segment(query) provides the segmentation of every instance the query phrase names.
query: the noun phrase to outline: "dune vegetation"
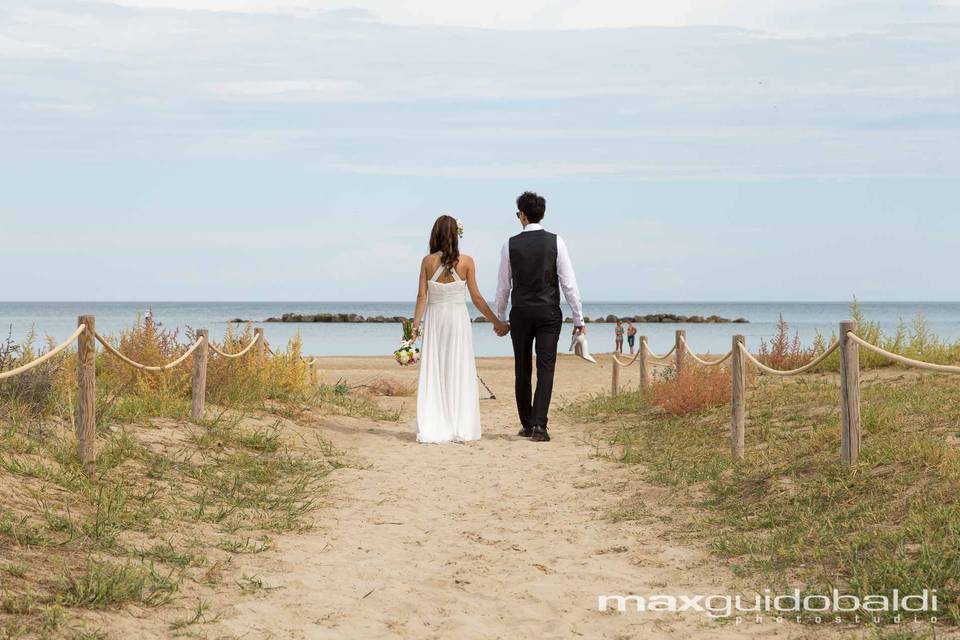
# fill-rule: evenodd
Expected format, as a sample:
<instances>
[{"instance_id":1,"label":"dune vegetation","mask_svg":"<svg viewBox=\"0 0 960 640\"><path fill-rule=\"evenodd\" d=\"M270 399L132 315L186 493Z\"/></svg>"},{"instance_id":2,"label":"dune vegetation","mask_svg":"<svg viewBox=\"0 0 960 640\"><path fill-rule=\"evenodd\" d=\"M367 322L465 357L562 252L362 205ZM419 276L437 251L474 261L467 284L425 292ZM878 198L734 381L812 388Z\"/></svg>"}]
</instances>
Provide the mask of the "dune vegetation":
<instances>
[{"instance_id":1,"label":"dune vegetation","mask_svg":"<svg viewBox=\"0 0 960 640\"><path fill-rule=\"evenodd\" d=\"M644 394L630 387L614 397L601 394L566 406L562 411L572 419L606 424L609 457L635 467L645 480L673 489L679 501L699 515L686 529L734 567L750 589L798 588L821 594L835 587L857 596L939 590L940 621L960 625L960 400L956 377L895 368L862 352L862 449L859 463L848 470L840 464L839 378L828 361L820 372L787 379L750 375L748 381L745 459L737 461L730 456L729 372L704 371L692 364L679 379L667 372ZM958 346L936 339L919 319L893 336L884 336L875 323L861 322L862 333L873 343L929 362L960 363ZM777 368L797 367L816 355L822 347L804 349L789 336L784 322L779 336L766 343L762 358ZM642 517L643 496L636 496L636 509L616 513L616 518Z\"/></svg>"},{"instance_id":2,"label":"dune vegetation","mask_svg":"<svg viewBox=\"0 0 960 640\"><path fill-rule=\"evenodd\" d=\"M94 474L85 474L79 462L72 422L77 353L65 353L21 375L0 382L0 638L39 637L108 638L98 616L128 604L151 609L164 606L171 634L183 633L216 617L203 595L209 588L236 588L240 594L264 588L255 577L231 575L231 559L238 554L258 553L271 548L274 535L313 527L313 512L323 501L325 475L344 463L340 454L308 428L311 416L320 412L398 420L398 413L381 410L368 396L358 395L342 384L312 384L296 338L284 348L228 360L211 354L208 367L206 419L190 421L190 364L160 373L138 372L101 350L97 358L97 460ZM194 337L158 327L147 318L109 340L127 356L144 364L163 364L182 354ZM8 340L0 349L0 371L9 370L39 355L32 337L20 345ZM229 326L218 348L237 353L253 337L250 325L237 332Z\"/></svg>"}]
</instances>

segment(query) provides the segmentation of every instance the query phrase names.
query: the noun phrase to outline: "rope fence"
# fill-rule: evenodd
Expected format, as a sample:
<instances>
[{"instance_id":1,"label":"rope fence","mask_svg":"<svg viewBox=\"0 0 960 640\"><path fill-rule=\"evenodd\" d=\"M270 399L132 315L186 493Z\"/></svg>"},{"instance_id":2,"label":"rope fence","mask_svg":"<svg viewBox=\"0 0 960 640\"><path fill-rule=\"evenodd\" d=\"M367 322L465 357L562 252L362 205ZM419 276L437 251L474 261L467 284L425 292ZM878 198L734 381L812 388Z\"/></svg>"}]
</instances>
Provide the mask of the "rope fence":
<instances>
[{"instance_id":1,"label":"rope fence","mask_svg":"<svg viewBox=\"0 0 960 640\"><path fill-rule=\"evenodd\" d=\"M646 337L640 336L638 352L629 360L624 362L614 353L611 392L615 396L619 391L621 370L639 363L641 394L650 391L650 365L668 366L666 362L673 355L672 365L679 376L688 360L705 367L721 366L730 361L731 377L731 451L735 458L743 458L746 408L746 375L749 365L764 374L782 377L796 376L812 371L837 351L840 355L841 427L841 462L848 466L857 463L860 450L860 362L859 351L861 347L904 366L939 373L960 374L960 366L929 363L899 355L872 344L857 335L858 326L855 321L840 322L839 339L806 365L791 370L777 370L763 363L747 349L745 336L733 335L731 350L714 361L701 358L687 344L685 331L677 330L672 350L661 356L651 351ZM67 340L26 364L0 373L1 381L24 373L52 359L77 341L77 407L75 419L80 458L85 470L92 474L95 462L95 414L96 342L100 343L106 352L137 370L149 372L160 372L173 369L193 356L192 418L198 420L204 417L207 363L210 352L229 359L241 358L256 347L255 357L262 358L268 353L276 355L266 342L262 328L255 329L253 339L237 353L227 353L210 342L206 329L197 330L195 340L182 355L167 364L151 365L136 362L122 353L97 331L94 315L79 316L77 328ZM309 368L311 384L316 384L318 358L300 359Z\"/></svg>"},{"instance_id":2,"label":"rope fence","mask_svg":"<svg viewBox=\"0 0 960 640\"><path fill-rule=\"evenodd\" d=\"M649 350L646 336L640 336L639 349L632 359L625 361L613 353L611 394L619 394L621 370L639 362L641 394L647 394L650 385L649 368L651 364L664 366L651 360L665 360L673 354L672 366L679 376L688 360L705 367L721 366L729 361L731 373L731 451L734 458L744 458L746 409L746 375L750 365L763 374L781 377L797 376L814 370L839 350L840 357L841 461L846 467L855 464L859 458L861 433L860 400L860 362L859 351L861 347L904 366L939 373L960 374L960 366L929 363L899 355L872 344L857 335L858 327L856 321L840 322L840 337L809 363L795 369L779 370L765 364L747 349L745 336L739 335L733 336L731 350L716 360L705 360L688 347L684 330L677 330L674 347L664 356L658 356Z\"/></svg>"},{"instance_id":3,"label":"rope fence","mask_svg":"<svg viewBox=\"0 0 960 640\"><path fill-rule=\"evenodd\" d=\"M81 324L77 329L67 340L41 356L19 367L5 372L0 372L0 380L11 378L30 370L51 359L68 347L86 330L86 326Z\"/></svg>"},{"instance_id":4,"label":"rope fence","mask_svg":"<svg viewBox=\"0 0 960 640\"><path fill-rule=\"evenodd\" d=\"M956 374L960 373L960 366L944 365L924 362L893 353L871 344L865 341L854 333L850 332L847 337L859 345L877 354L909 367L943 373L952 373Z\"/></svg>"},{"instance_id":5,"label":"rope fence","mask_svg":"<svg viewBox=\"0 0 960 640\"><path fill-rule=\"evenodd\" d=\"M175 369L193 356L192 397L191 417L195 420L203 419L205 411L207 361L211 351L219 356L230 359L240 358L256 347L255 358L264 358L266 350L275 356L266 343L262 328L255 328L252 340L239 351L231 354L220 349L209 341L207 329L200 329L195 332L196 338L183 354L172 361L162 365L149 365L137 362L125 355L107 339L96 331L95 317L91 315L79 316L77 328L69 338L49 351L25 364L9 371L0 372L0 380L8 379L24 373L55 357L76 342L77 348L77 404L75 418L79 456L86 473L93 473L96 459L95 440L96 408L96 343L100 342L104 351L129 366L140 371L156 373ZM300 356L301 361L309 368L310 384L316 385L318 380L317 370L318 360L315 356L307 359Z\"/></svg>"}]
</instances>

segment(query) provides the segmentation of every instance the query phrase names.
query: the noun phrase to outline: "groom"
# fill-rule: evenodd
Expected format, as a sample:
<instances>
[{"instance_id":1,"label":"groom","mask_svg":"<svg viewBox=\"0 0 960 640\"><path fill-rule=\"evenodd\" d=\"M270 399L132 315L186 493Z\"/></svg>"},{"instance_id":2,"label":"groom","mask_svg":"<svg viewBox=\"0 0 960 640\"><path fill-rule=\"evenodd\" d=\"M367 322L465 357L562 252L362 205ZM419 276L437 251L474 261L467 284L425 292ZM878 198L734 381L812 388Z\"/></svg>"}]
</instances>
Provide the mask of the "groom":
<instances>
[{"instance_id":1,"label":"groom","mask_svg":"<svg viewBox=\"0 0 960 640\"><path fill-rule=\"evenodd\" d=\"M519 435L540 442L549 441L548 414L552 393L558 343L563 321L560 305L560 290L572 310L575 334L585 332L581 300L572 264L564 241L557 235L546 231L541 224L545 211L545 199L533 192L525 192L517 198L517 216L523 227L523 232L511 238L503 245L499 270L496 303L498 317L509 324L515 359L515 392L521 428ZM537 383L535 394L531 390L532 354L536 351ZM506 314L508 301L512 303L508 319ZM503 337L505 330L497 334Z\"/></svg>"}]
</instances>

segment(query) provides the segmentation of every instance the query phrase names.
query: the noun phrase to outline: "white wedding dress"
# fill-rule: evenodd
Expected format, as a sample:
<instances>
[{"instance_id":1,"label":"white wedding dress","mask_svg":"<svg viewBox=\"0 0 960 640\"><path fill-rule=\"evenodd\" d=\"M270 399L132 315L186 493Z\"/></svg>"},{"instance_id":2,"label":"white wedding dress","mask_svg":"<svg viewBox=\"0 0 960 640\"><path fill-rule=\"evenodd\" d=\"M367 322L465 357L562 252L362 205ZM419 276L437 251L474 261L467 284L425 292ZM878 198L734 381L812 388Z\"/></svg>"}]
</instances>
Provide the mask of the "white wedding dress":
<instances>
[{"instance_id":1,"label":"white wedding dress","mask_svg":"<svg viewBox=\"0 0 960 640\"><path fill-rule=\"evenodd\" d=\"M445 269L441 266L428 283L428 300L424 327L417 396L417 441L423 443L461 442L479 440L481 436L478 383L472 336L472 326L466 303L466 285L454 270L450 270L453 282L443 283L437 281Z\"/></svg>"}]
</instances>

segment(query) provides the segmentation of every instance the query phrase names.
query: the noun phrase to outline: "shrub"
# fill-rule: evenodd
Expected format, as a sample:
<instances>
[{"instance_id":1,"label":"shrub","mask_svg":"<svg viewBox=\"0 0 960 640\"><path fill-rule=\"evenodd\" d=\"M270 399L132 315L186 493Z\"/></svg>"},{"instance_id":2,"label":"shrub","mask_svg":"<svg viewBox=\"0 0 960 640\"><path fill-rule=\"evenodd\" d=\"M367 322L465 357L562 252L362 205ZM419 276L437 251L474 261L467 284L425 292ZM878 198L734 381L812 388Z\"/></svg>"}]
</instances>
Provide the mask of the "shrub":
<instances>
[{"instance_id":1,"label":"shrub","mask_svg":"<svg viewBox=\"0 0 960 640\"><path fill-rule=\"evenodd\" d=\"M282 349L275 350L272 355L261 357L257 346L239 358L224 358L211 351L208 358L207 394L210 402L231 407L251 407L260 405L266 400L305 400L314 391L309 384L309 369L301 357L302 343L298 334ZM192 358L170 370L159 372L140 371L100 348L96 360L98 422L112 421L129 422L157 416L184 418L188 413L192 382ZM0 417L11 419L39 418L48 415L70 416L76 385L76 351L68 349L55 358L17 376L0 382ZM106 338L118 351L135 362L150 365L163 365L182 356L195 340L195 332L189 329L182 335L180 331L163 328L150 317L138 317L131 327ZM36 337L32 331L21 344L15 344L11 337L0 343L0 371L10 370L33 360L45 351L34 348ZM216 344L223 352L236 353L248 345L253 336L253 327L248 324L241 333L228 325L223 341ZM54 340L47 338L47 350L55 346Z\"/></svg>"},{"instance_id":2,"label":"shrub","mask_svg":"<svg viewBox=\"0 0 960 640\"><path fill-rule=\"evenodd\" d=\"M0 382L0 416L11 418L18 417L25 418L40 417L49 413L55 404L58 391L58 372L65 359L63 354L25 372ZM36 335L33 329L19 345L12 340L12 326L6 339L0 345L0 372L10 370L28 363L41 355L43 351L35 350ZM47 343L48 350L56 346L48 336Z\"/></svg>"},{"instance_id":3,"label":"shrub","mask_svg":"<svg viewBox=\"0 0 960 640\"><path fill-rule=\"evenodd\" d=\"M922 361L939 364L953 364L960 363L960 342L948 342L941 339L931 332L923 316L916 316L909 325L902 319L894 335L885 335L877 322L867 321L856 299L851 306L851 317L858 322L858 335L866 341L891 352ZM894 361L861 347L860 352L860 364L862 369L867 369L894 366ZM825 367L835 371L839 370L839 353L835 353L826 360ZM824 341L818 338L819 343L817 347L819 354L825 349ZM830 341L838 340L838 336L834 333Z\"/></svg>"},{"instance_id":4,"label":"shrub","mask_svg":"<svg viewBox=\"0 0 960 640\"><path fill-rule=\"evenodd\" d=\"M275 349L272 356L266 359L265 366L261 368L262 374L266 377L264 389L264 397L275 400L282 400L298 398L309 390L309 368L302 358L302 339L298 332L294 337L289 340L285 350Z\"/></svg>"},{"instance_id":5,"label":"shrub","mask_svg":"<svg viewBox=\"0 0 960 640\"><path fill-rule=\"evenodd\" d=\"M798 368L806 364L816 357L823 350L818 350L820 346L820 340L809 348L802 347L798 332L791 338L789 334L789 325L780 313L777 332L769 344L761 338L757 356L759 360L768 366L775 369L786 370Z\"/></svg>"},{"instance_id":6,"label":"shrub","mask_svg":"<svg viewBox=\"0 0 960 640\"><path fill-rule=\"evenodd\" d=\"M655 381L650 388L650 398L652 403L672 415L685 415L727 403L730 397L732 380L728 369L720 367L705 367L686 366L680 375Z\"/></svg>"},{"instance_id":7,"label":"shrub","mask_svg":"<svg viewBox=\"0 0 960 640\"><path fill-rule=\"evenodd\" d=\"M123 388L125 394L140 396L189 396L192 370L188 362L167 371L159 372L146 372L134 368L112 355L101 352L98 357L97 379L109 388ZM131 328L122 331L115 337L111 336L107 338L122 354L136 362L152 366L163 365L181 356L190 345L179 340L179 331L160 328L151 317L142 318L138 316Z\"/></svg>"},{"instance_id":8,"label":"shrub","mask_svg":"<svg viewBox=\"0 0 960 640\"><path fill-rule=\"evenodd\" d=\"M258 345L239 358L226 358L211 352L208 363L207 380L208 398L213 402L233 406L243 406L269 399L282 400L294 398L307 392L309 369L302 359L302 341L298 333L288 344L285 350L272 350L274 355L260 358ZM248 322L239 334L229 323L222 342L217 344L218 349L227 353L237 353L249 345L254 336L253 325Z\"/></svg>"}]
</instances>

